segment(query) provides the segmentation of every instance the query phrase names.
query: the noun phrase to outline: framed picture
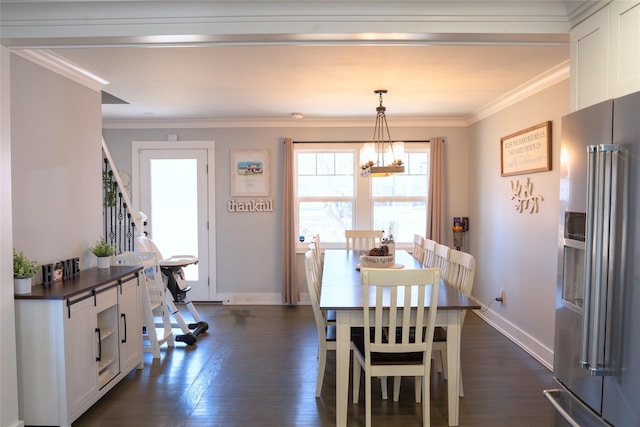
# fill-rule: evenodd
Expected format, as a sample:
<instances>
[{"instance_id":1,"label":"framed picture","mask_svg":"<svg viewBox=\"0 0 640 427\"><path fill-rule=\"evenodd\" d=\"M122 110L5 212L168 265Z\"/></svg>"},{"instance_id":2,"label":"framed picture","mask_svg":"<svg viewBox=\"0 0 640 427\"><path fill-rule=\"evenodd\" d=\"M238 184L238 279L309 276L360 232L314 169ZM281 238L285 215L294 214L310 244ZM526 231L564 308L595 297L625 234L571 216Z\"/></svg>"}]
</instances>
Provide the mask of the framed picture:
<instances>
[{"instance_id":1,"label":"framed picture","mask_svg":"<svg viewBox=\"0 0 640 427\"><path fill-rule=\"evenodd\" d=\"M231 165L230 169L231 187L231 196L268 196L270 192L269 167L269 150L231 150Z\"/></svg>"},{"instance_id":2,"label":"framed picture","mask_svg":"<svg viewBox=\"0 0 640 427\"><path fill-rule=\"evenodd\" d=\"M551 121L547 121L542 123L504 137L500 139L500 152L501 176L507 176L538 172L551 170Z\"/></svg>"}]
</instances>

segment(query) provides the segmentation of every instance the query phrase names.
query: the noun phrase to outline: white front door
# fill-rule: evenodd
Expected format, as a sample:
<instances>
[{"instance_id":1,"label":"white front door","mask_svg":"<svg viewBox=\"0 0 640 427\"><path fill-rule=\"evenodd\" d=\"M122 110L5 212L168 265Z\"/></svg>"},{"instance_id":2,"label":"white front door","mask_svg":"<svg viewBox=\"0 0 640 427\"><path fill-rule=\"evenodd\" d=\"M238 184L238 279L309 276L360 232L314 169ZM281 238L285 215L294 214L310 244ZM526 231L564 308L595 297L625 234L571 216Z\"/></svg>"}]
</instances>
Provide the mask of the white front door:
<instances>
[{"instance_id":1,"label":"white front door","mask_svg":"<svg viewBox=\"0 0 640 427\"><path fill-rule=\"evenodd\" d=\"M185 268L186 283L192 288L187 295L191 301L211 301L215 299L215 285L210 279L213 275L210 266L210 242L214 241L210 237L209 224L210 220L209 201L208 163L213 151L206 148L176 148L188 144L163 142L163 148L141 148L137 150L138 178L137 194L134 195L142 212L147 215L147 224L145 228L150 238L158 248L163 258L168 258L175 255L192 255L198 257L198 263ZM134 148L134 170L136 163Z\"/></svg>"}]
</instances>

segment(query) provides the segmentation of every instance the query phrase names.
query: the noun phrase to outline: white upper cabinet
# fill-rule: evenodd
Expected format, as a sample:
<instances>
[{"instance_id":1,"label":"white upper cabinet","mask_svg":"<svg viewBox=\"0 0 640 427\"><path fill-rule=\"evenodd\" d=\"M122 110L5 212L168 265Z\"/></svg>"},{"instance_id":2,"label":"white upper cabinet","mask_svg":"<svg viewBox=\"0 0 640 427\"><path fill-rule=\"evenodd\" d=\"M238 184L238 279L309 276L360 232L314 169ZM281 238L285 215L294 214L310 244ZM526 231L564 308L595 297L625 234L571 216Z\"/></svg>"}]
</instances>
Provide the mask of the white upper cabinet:
<instances>
[{"instance_id":1,"label":"white upper cabinet","mask_svg":"<svg viewBox=\"0 0 640 427\"><path fill-rule=\"evenodd\" d=\"M611 68L609 72L610 90L610 97L619 97L640 90L640 2L634 1L615 1L610 4L610 54L611 60L609 61Z\"/></svg>"},{"instance_id":2,"label":"white upper cabinet","mask_svg":"<svg viewBox=\"0 0 640 427\"><path fill-rule=\"evenodd\" d=\"M570 38L571 84L571 110L574 111L599 102L608 98L609 16L609 7L602 9L579 24L571 31Z\"/></svg>"},{"instance_id":3,"label":"white upper cabinet","mask_svg":"<svg viewBox=\"0 0 640 427\"><path fill-rule=\"evenodd\" d=\"M571 32L571 110L574 111L605 100L625 95L640 90L640 2L636 1L619 0L613 1L574 27Z\"/></svg>"}]
</instances>

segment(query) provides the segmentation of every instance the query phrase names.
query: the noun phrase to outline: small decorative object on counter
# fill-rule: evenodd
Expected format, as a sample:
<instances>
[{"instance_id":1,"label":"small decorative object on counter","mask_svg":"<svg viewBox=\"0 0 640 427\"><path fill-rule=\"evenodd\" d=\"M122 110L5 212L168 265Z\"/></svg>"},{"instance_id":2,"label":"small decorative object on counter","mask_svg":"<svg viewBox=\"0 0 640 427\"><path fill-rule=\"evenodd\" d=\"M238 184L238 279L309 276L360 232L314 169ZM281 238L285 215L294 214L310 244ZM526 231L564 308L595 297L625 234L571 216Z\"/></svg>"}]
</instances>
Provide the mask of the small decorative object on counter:
<instances>
[{"instance_id":1,"label":"small decorative object on counter","mask_svg":"<svg viewBox=\"0 0 640 427\"><path fill-rule=\"evenodd\" d=\"M94 254L98 259L98 268L110 268L111 256L115 255L115 248L102 237L100 237L96 242L96 244L90 248L89 247L90 252Z\"/></svg>"},{"instance_id":2,"label":"small decorative object on counter","mask_svg":"<svg viewBox=\"0 0 640 427\"><path fill-rule=\"evenodd\" d=\"M387 236L382 238L382 244L388 247L389 255L395 255L395 239L397 235L398 227L395 221L391 221L388 228L386 231L383 231L383 236Z\"/></svg>"},{"instance_id":3,"label":"small decorative object on counter","mask_svg":"<svg viewBox=\"0 0 640 427\"><path fill-rule=\"evenodd\" d=\"M395 265L395 255L390 253L388 246L383 244L381 247L373 248L366 252L366 254L360 257L360 267L382 268L386 268Z\"/></svg>"},{"instance_id":4,"label":"small decorative object on counter","mask_svg":"<svg viewBox=\"0 0 640 427\"><path fill-rule=\"evenodd\" d=\"M13 262L14 284L14 294L26 294L31 292L32 280L40 267L40 264L27 258L22 251L17 252L14 247L13 252Z\"/></svg>"},{"instance_id":5,"label":"small decorative object on counter","mask_svg":"<svg viewBox=\"0 0 640 427\"><path fill-rule=\"evenodd\" d=\"M53 276L55 282L60 281L63 279L63 273L64 271L62 262L56 262L54 266L54 272Z\"/></svg>"}]
</instances>

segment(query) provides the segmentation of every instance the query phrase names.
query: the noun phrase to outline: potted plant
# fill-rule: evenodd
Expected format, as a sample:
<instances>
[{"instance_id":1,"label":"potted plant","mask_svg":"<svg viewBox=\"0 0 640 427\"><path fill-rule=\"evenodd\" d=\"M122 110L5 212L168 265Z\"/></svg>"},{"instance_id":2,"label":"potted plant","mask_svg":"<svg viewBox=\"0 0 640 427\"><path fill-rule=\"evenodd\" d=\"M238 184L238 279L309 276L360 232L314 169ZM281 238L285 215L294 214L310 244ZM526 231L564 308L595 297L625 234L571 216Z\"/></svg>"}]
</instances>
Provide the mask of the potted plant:
<instances>
[{"instance_id":1,"label":"potted plant","mask_svg":"<svg viewBox=\"0 0 640 427\"><path fill-rule=\"evenodd\" d=\"M115 255L115 249L113 245L109 243L102 237L100 237L93 246L89 248L90 252L94 254L98 259L98 268L110 268L110 257Z\"/></svg>"},{"instance_id":2,"label":"potted plant","mask_svg":"<svg viewBox=\"0 0 640 427\"><path fill-rule=\"evenodd\" d=\"M32 280L40 267L40 264L27 258L22 251L17 252L14 247L13 252L13 262L14 284L14 292L17 294L25 294L31 292Z\"/></svg>"}]
</instances>

